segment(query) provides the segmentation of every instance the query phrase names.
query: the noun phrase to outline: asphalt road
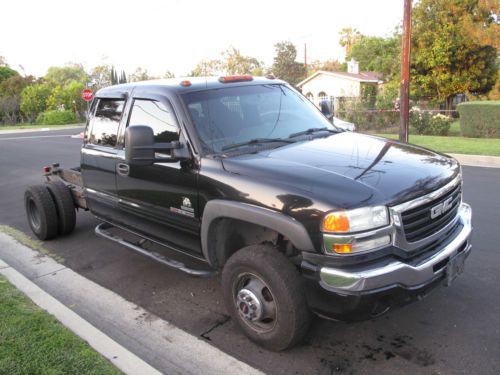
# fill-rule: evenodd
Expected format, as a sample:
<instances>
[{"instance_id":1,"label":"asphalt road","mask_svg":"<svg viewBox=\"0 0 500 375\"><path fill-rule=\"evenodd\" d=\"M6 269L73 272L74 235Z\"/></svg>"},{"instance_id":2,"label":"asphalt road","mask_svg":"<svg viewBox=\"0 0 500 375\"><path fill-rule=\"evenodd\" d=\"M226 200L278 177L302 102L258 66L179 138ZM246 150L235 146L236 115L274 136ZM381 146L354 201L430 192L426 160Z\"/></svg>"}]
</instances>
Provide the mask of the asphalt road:
<instances>
[{"instance_id":1,"label":"asphalt road","mask_svg":"<svg viewBox=\"0 0 500 375\"><path fill-rule=\"evenodd\" d=\"M250 342L235 328L225 312L217 277L210 279L198 279L168 268L136 254L120 246L95 236L93 230L98 221L86 212L79 212L76 231L71 235L47 242L43 245L53 253L63 258L66 265L81 274L192 334L202 337L213 345L259 369L274 374L500 374L500 169L464 167L464 200L472 205L474 222L473 251L467 262L465 271L451 287L438 289L424 300L394 311L382 317L365 322L349 324L316 319L306 341L298 347L283 353L272 353L258 347ZM69 137L80 130L62 130L49 132L0 135L0 224L10 225L30 235L23 208L23 195L26 185L41 182L41 167L52 162L60 161L64 167L78 166L80 141ZM106 331L99 321L92 321L97 326Z\"/></svg>"}]
</instances>

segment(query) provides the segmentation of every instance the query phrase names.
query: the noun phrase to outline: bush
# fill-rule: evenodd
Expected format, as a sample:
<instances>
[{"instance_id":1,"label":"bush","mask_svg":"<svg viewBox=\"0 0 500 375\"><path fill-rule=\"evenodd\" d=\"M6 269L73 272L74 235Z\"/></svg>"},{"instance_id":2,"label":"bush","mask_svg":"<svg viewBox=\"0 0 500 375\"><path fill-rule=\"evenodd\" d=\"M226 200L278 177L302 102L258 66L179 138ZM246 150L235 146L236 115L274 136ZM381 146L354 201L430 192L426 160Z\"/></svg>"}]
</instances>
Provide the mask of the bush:
<instances>
[{"instance_id":1,"label":"bush","mask_svg":"<svg viewBox=\"0 0 500 375\"><path fill-rule=\"evenodd\" d=\"M410 126L414 129L417 134L422 135L420 134L425 134L426 130L429 126L431 116L429 112L426 112L422 111L418 108L415 107L411 109L410 116Z\"/></svg>"},{"instance_id":2,"label":"bush","mask_svg":"<svg viewBox=\"0 0 500 375\"><path fill-rule=\"evenodd\" d=\"M414 129L417 134L422 135L430 135L447 136L449 132L451 124L453 119L447 116L438 113L438 114L433 115L429 112L425 111L416 108L411 110L410 117L410 126Z\"/></svg>"},{"instance_id":3,"label":"bush","mask_svg":"<svg viewBox=\"0 0 500 375\"><path fill-rule=\"evenodd\" d=\"M461 130L463 136L468 137L485 138L489 137L494 138L500 138L500 101L475 101L458 104L457 109L459 113Z\"/></svg>"},{"instance_id":4,"label":"bush","mask_svg":"<svg viewBox=\"0 0 500 375\"><path fill-rule=\"evenodd\" d=\"M430 118L430 122L426 132L423 134L431 135L446 136L448 135L453 118L443 115L438 113Z\"/></svg>"},{"instance_id":5,"label":"bush","mask_svg":"<svg viewBox=\"0 0 500 375\"><path fill-rule=\"evenodd\" d=\"M53 110L49 111L46 111L39 114L36 120L36 124L47 125L56 125L71 124L76 122L76 118L74 112L69 110Z\"/></svg>"}]
</instances>

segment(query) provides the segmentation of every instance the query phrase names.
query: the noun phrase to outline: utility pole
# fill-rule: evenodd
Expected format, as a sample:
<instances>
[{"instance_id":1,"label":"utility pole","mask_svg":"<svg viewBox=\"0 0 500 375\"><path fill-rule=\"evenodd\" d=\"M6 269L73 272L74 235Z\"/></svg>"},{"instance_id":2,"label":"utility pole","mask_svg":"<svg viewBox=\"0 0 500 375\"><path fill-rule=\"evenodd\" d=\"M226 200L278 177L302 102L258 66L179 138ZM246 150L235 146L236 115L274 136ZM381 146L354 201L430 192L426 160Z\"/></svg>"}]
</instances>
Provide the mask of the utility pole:
<instances>
[{"instance_id":1,"label":"utility pole","mask_svg":"<svg viewBox=\"0 0 500 375\"><path fill-rule=\"evenodd\" d=\"M308 44L304 43L304 60L305 74L306 79L307 77L307 45Z\"/></svg>"},{"instance_id":2,"label":"utility pole","mask_svg":"<svg viewBox=\"0 0 500 375\"><path fill-rule=\"evenodd\" d=\"M399 140L403 142L408 142L409 116L409 91L410 69L410 52L411 30L411 14L412 0L404 0L404 8L403 31L402 41L401 62L400 100L400 119Z\"/></svg>"}]
</instances>

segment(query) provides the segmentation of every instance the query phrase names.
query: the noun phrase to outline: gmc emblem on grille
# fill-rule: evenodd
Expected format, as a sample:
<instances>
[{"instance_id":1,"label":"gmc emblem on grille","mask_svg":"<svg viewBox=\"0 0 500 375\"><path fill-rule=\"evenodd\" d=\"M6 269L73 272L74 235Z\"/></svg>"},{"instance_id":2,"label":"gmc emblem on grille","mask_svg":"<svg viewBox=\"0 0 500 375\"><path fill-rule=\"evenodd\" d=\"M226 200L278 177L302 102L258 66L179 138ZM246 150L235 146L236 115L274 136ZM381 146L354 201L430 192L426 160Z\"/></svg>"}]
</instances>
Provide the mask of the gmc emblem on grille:
<instances>
[{"instance_id":1,"label":"gmc emblem on grille","mask_svg":"<svg viewBox=\"0 0 500 375\"><path fill-rule=\"evenodd\" d=\"M447 199L443 202L431 208L430 213L431 211L431 219L433 219L440 216L452 208L452 206L453 196Z\"/></svg>"}]
</instances>

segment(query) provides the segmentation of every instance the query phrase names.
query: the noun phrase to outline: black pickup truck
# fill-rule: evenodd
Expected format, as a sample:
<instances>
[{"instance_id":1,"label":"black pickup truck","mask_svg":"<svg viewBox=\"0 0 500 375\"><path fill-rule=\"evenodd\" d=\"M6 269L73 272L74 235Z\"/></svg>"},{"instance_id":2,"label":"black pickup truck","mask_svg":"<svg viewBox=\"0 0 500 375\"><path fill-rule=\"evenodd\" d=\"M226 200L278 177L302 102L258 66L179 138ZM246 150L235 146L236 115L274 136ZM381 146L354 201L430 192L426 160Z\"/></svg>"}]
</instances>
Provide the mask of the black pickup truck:
<instances>
[{"instance_id":1,"label":"black pickup truck","mask_svg":"<svg viewBox=\"0 0 500 375\"><path fill-rule=\"evenodd\" d=\"M249 338L269 349L282 350L296 344L307 332L312 312L327 318L353 320L375 317L394 307L422 298L435 286L450 283L460 273L470 252L471 208L462 201L461 167L453 158L422 148L378 137L347 132L335 126L307 99L287 84L272 77L226 76L218 78L193 78L142 82L108 87L98 91L91 105L78 168L63 169L57 164L45 167L46 182L26 189L25 203L29 224L36 235L43 240L70 233L75 226L75 208L90 210L102 223L96 229L97 234L117 242L167 265L194 275L207 277L219 273L226 307L233 320ZM152 250L145 243L158 245L179 257ZM194 267L181 260L188 255L201 266Z\"/></svg>"}]
</instances>

